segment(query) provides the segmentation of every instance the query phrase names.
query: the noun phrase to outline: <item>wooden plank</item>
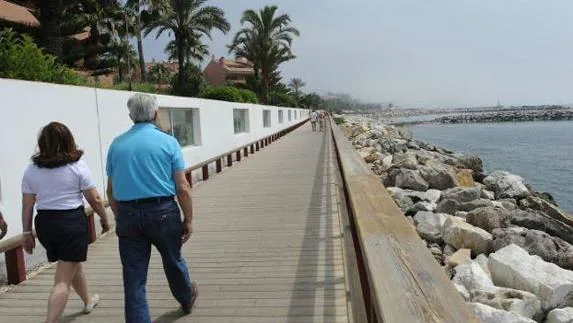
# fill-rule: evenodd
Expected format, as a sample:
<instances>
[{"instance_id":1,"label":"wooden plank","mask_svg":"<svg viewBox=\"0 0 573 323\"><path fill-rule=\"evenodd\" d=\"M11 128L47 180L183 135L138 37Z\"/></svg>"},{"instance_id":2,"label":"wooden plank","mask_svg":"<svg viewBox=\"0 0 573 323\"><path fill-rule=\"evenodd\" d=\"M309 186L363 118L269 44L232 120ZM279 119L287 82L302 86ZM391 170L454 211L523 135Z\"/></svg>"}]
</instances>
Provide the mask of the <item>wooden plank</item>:
<instances>
[{"instance_id":1,"label":"wooden plank","mask_svg":"<svg viewBox=\"0 0 573 323\"><path fill-rule=\"evenodd\" d=\"M423 242L384 188L378 178L370 172L366 164L356 152L337 126L333 124L333 136L335 140L345 183L366 268L373 308L378 322L478 322L468 309L460 295L453 286L443 270L435 261Z\"/></svg>"}]
</instances>

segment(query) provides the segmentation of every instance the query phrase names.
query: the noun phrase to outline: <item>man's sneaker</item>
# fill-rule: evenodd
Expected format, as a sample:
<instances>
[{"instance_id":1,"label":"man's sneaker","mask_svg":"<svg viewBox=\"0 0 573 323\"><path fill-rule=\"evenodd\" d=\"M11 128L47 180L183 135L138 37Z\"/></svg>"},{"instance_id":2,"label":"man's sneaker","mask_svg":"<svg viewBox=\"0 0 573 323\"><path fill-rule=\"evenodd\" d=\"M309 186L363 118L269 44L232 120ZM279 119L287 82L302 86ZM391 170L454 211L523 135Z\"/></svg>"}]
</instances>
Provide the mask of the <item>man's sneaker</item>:
<instances>
[{"instance_id":1,"label":"man's sneaker","mask_svg":"<svg viewBox=\"0 0 573 323\"><path fill-rule=\"evenodd\" d=\"M197 285L195 281L191 282L191 287L192 297L190 302L186 304L182 304L182 311L186 314L190 314L194 305L195 302L198 296L198 290Z\"/></svg>"},{"instance_id":2,"label":"man's sneaker","mask_svg":"<svg viewBox=\"0 0 573 323\"><path fill-rule=\"evenodd\" d=\"M83 312L84 314L88 314L92 312L93 310L98 304L100 300L100 298L98 294L95 294L92 296L92 300L87 304L85 304Z\"/></svg>"}]
</instances>

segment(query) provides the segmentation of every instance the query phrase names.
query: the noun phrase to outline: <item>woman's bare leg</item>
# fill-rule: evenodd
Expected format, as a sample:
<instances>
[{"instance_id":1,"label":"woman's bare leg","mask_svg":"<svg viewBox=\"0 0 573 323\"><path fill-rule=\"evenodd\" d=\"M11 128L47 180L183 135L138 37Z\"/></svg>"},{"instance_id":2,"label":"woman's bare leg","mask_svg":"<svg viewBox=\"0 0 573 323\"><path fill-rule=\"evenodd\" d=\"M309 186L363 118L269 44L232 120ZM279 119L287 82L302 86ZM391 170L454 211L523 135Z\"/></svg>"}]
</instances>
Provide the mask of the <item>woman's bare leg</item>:
<instances>
[{"instance_id":1,"label":"woman's bare leg","mask_svg":"<svg viewBox=\"0 0 573 323\"><path fill-rule=\"evenodd\" d=\"M88 288L87 279L85 274L81 263L79 263L78 270L77 268L76 274L72 282L72 286L73 288L80 297L84 303L84 304L88 304L92 300L91 297L88 292Z\"/></svg>"},{"instance_id":2,"label":"woman's bare leg","mask_svg":"<svg viewBox=\"0 0 573 323\"><path fill-rule=\"evenodd\" d=\"M47 319L46 323L56 323L60 321L62 315L68 300L69 296L71 282L75 277L80 264L75 262L58 261L56 269L54 285L49 297Z\"/></svg>"}]
</instances>

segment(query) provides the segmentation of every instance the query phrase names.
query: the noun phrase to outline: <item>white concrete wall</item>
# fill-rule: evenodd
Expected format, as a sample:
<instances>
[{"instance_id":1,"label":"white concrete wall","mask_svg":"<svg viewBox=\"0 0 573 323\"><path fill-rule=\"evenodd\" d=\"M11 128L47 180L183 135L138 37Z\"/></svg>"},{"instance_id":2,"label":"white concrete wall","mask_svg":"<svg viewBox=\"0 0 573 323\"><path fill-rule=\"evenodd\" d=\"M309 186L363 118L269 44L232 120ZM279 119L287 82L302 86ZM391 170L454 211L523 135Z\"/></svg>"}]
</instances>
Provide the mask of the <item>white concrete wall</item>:
<instances>
[{"instance_id":1,"label":"white concrete wall","mask_svg":"<svg viewBox=\"0 0 573 323\"><path fill-rule=\"evenodd\" d=\"M133 93L124 91L118 91L13 80L0 79L1 116L0 139L0 208L9 225L8 238L21 232L21 180L23 172L36 148L37 136L41 127L52 121L58 121L67 125L73 133L79 147L85 151L84 158L90 167L101 194L104 194L105 174L105 160L109 145L116 136L129 129L132 124L127 111L126 102ZM288 121L288 111L295 108L284 108L189 98L158 95L159 106L165 108L199 108L201 146L187 147L181 148L188 167L279 131L299 122L308 117L308 111L300 109L299 118ZM249 133L234 135L233 108L249 108ZM271 128L263 128L263 109L271 110ZM278 124L278 112L284 109L284 123Z\"/></svg>"}]
</instances>

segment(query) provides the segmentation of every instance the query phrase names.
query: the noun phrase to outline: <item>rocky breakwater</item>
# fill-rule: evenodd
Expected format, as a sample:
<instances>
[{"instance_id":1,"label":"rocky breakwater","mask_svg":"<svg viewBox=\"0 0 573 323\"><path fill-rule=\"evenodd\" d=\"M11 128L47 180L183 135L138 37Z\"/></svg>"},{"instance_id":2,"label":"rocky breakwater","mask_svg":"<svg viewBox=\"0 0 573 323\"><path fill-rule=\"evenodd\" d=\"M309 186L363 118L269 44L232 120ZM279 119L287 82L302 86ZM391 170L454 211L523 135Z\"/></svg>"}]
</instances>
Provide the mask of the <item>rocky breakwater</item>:
<instances>
[{"instance_id":1,"label":"rocky breakwater","mask_svg":"<svg viewBox=\"0 0 573 323\"><path fill-rule=\"evenodd\" d=\"M359 153L379 177L396 203L410 220L438 262L451 278L454 285L478 317L485 322L573 322L573 220L558 207L549 194L537 192L520 177L503 171L484 173L481 159L476 156L466 156L412 139L404 129L355 119L340 125Z\"/></svg>"},{"instance_id":2,"label":"rocky breakwater","mask_svg":"<svg viewBox=\"0 0 573 323\"><path fill-rule=\"evenodd\" d=\"M550 121L573 120L573 109L564 108L556 109L553 108L549 109L528 109L512 110L490 111L477 113L461 114L442 117L435 120L434 121L442 123L481 123L504 122L538 121Z\"/></svg>"}]
</instances>

